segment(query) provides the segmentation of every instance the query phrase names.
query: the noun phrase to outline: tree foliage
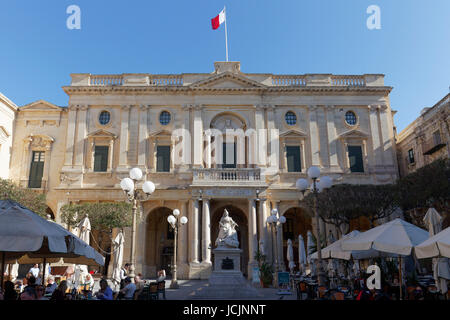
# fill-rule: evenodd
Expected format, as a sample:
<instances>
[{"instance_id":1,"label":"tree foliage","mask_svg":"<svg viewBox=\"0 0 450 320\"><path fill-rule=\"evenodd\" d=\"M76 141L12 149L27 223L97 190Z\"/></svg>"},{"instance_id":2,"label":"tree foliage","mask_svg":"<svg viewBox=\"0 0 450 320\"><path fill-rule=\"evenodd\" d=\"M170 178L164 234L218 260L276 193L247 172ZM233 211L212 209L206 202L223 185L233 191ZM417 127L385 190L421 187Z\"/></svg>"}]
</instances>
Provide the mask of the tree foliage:
<instances>
[{"instance_id":1,"label":"tree foliage","mask_svg":"<svg viewBox=\"0 0 450 320\"><path fill-rule=\"evenodd\" d=\"M429 207L433 207L443 215L448 216L449 212L450 194L450 159L439 159L425 166L406 176L400 179L397 184L399 199L399 204L402 209L408 216L412 218L413 222L420 225L424 215Z\"/></svg>"},{"instance_id":2,"label":"tree foliage","mask_svg":"<svg viewBox=\"0 0 450 320\"><path fill-rule=\"evenodd\" d=\"M361 185L339 184L325 190L318 194L317 203L317 207L319 215L326 223L334 225L340 230L352 220L364 216L370 220L372 225L378 219L386 217L393 213L397 209L396 192L395 185ZM310 192L305 198L306 205L313 211L314 207L314 195Z\"/></svg>"},{"instance_id":3,"label":"tree foliage","mask_svg":"<svg viewBox=\"0 0 450 320\"><path fill-rule=\"evenodd\" d=\"M91 229L111 233L113 228L122 228L131 226L132 222L132 206L130 203L122 202L108 202L94 203L86 202L88 203L70 204L66 205L61 208L61 217L62 221L74 228L87 214L91 224Z\"/></svg>"},{"instance_id":4,"label":"tree foliage","mask_svg":"<svg viewBox=\"0 0 450 320\"><path fill-rule=\"evenodd\" d=\"M0 200L7 200L7 199L15 201L28 208L34 212L45 218L47 214L46 211L48 207L46 203L46 199L45 194L40 194L36 192L31 189L23 188L16 184L10 180L0 179Z\"/></svg>"}]
</instances>

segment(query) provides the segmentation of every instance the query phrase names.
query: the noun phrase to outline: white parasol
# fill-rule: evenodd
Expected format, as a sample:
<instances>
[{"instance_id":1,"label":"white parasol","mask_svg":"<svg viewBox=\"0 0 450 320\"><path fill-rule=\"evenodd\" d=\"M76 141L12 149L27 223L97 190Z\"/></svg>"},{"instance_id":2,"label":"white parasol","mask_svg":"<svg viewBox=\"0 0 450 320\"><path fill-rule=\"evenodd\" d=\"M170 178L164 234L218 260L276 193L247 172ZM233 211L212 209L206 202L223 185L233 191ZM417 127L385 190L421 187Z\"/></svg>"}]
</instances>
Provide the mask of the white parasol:
<instances>
[{"instance_id":1,"label":"white parasol","mask_svg":"<svg viewBox=\"0 0 450 320\"><path fill-rule=\"evenodd\" d=\"M123 233L120 231L113 241L114 251L114 256L112 277L113 283L114 281L116 285L120 285L121 279L120 273L123 261L123 256L124 238Z\"/></svg>"},{"instance_id":2,"label":"white parasol","mask_svg":"<svg viewBox=\"0 0 450 320\"><path fill-rule=\"evenodd\" d=\"M304 274L305 272L305 267L307 263L305 248L304 241L302 235L299 235L298 237L299 245L299 249L298 247L299 253L299 269L301 274Z\"/></svg>"},{"instance_id":3,"label":"white parasol","mask_svg":"<svg viewBox=\"0 0 450 320\"><path fill-rule=\"evenodd\" d=\"M289 270L290 268L291 273L293 273L293 269L295 268L294 256L293 252L292 241L291 239L288 239L287 244L288 244L287 249L287 259L289 263L288 264Z\"/></svg>"}]
</instances>

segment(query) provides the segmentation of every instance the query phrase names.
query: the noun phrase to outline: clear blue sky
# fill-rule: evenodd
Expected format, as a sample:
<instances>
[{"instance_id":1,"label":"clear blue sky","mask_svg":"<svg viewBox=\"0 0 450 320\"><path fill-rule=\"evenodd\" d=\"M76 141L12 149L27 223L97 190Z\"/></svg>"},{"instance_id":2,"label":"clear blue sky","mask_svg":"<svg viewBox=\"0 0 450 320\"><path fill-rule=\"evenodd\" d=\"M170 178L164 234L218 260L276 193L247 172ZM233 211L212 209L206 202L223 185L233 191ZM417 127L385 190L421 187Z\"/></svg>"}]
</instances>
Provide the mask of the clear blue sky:
<instances>
[{"instance_id":1,"label":"clear blue sky","mask_svg":"<svg viewBox=\"0 0 450 320\"><path fill-rule=\"evenodd\" d=\"M349 74L382 73L386 75L385 84L395 87L391 94L391 106L398 111L395 121L399 131L416 118L423 107L433 105L450 91L450 0L444 0L252 0L214 0L176 1L130 0L126 1L102 0L16 0L0 2L0 91L20 106L42 98L63 107L69 99L60 87L70 83L70 73L160 73L213 72L213 61L225 61L224 26L213 32L210 21L226 4L230 60L241 61L242 72L288 74L321 73ZM66 7L76 3L81 9L81 30L67 30L66 25ZM381 8L381 30L367 30L367 6L375 4Z\"/></svg>"}]
</instances>

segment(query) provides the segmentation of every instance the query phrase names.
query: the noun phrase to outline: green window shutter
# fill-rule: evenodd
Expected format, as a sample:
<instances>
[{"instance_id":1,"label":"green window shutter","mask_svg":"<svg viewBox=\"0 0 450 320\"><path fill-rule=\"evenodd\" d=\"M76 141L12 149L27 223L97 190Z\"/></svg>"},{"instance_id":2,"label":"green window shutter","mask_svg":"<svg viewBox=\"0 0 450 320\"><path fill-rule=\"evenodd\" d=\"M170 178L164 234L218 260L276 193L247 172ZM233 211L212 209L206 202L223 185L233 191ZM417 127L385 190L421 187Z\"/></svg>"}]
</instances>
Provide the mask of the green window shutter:
<instances>
[{"instance_id":1,"label":"green window shutter","mask_svg":"<svg viewBox=\"0 0 450 320\"><path fill-rule=\"evenodd\" d=\"M94 171L97 172L105 172L107 171L108 161L108 157L109 147L107 146L95 146L94 161Z\"/></svg>"},{"instance_id":2,"label":"green window shutter","mask_svg":"<svg viewBox=\"0 0 450 320\"><path fill-rule=\"evenodd\" d=\"M301 172L301 164L300 147L298 146L286 146L286 150L287 166L288 172Z\"/></svg>"},{"instance_id":3,"label":"green window shutter","mask_svg":"<svg viewBox=\"0 0 450 320\"><path fill-rule=\"evenodd\" d=\"M28 187L31 188L41 188L44 164L44 152L40 151L33 151L31 164L30 171Z\"/></svg>"},{"instance_id":4,"label":"green window shutter","mask_svg":"<svg viewBox=\"0 0 450 320\"><path fill-rule=\"evenodd\" d=\"M353 172L364 172L363 159L362 154L362 150L361 146L348 146L348 154L350 165L350 171Z\"/></svg>"},{"instance_id":5,"label":"green window shutter","mask_svg":"<svg viewBox=\"0 0 450 320\"><path fill-rule=\"evenodd\" d=\"M157 146L157 172L170 172L170 146Z\"/></svg>"},{"instance_id":6,"label":"green window shutter","mask_svg":"<svg viewBox=\"0 0 450 320\"><path fill-rule=\"evenodd\" d=\"M236 168L237 157L236 156L236 143L223 143L223 154L222 152L223 158L223 162L222 167L225 168ZM227 163L227 153L232 153L233 151L233 159L230 159ZM228 163L230 160L234 161L232 163Z\"/></svg>"}]
</instances>

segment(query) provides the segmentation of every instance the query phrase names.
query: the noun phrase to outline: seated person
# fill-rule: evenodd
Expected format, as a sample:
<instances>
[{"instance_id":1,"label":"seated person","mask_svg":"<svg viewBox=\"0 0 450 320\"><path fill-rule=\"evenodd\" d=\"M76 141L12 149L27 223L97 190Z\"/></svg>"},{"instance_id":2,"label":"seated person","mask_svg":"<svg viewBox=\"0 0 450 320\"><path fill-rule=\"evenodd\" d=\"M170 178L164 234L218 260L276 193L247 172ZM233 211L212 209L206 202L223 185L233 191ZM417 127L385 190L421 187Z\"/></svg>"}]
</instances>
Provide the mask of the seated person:
<instances>
[{"instance_id":1,"label":"seated person","mask_svg":"<svg viewBox=\"0 0 450 320\"><path fill-rule=\"evenodd\" d=\"M120 293L123 294L123 299L128 300L133 300L134 298L134 294L136 290L136 286L135 284L131 282L131 278L130 277L126 277L124 285L125 285L123 289L120 290Z\"/></svg>"},{"instance_id":2,"label":"seated person","mask_svg":"<svg viewBox=\"0 0 450 320\"><path fill-rule=\"evenodd\" d=\"M48 283L45 289L45 294L52 294L55 290L57 288L57 284L56 284L53 276L49 276L49 278L47 280Z\"/></svg>"},{"instance_id":3,"label":"seated person","mask_svg":"<svg viewBox=\"0 0 450 320\"><path fill-rule=\"evenodd\" d=\"M144 280L142 280L142 275L140 272L139 274L135 276L135 279L136 291L138 294L138 295L143 291L145 284L144 285Z\"/></svg>"},{"instance_id":4,"label":"seated person","mask_svg":"<svg viewBox=\"0 0 450 320\"><path fill-rule=\"evenodd\" d=\"M113 300L113 292L111 288L109 286L106 279L101 279L100 282L100 290L94 295L100 300Z\"/></svg>"}]
</instances>

